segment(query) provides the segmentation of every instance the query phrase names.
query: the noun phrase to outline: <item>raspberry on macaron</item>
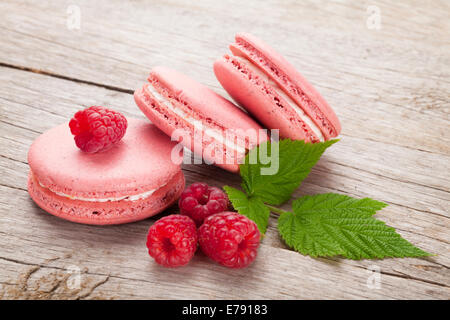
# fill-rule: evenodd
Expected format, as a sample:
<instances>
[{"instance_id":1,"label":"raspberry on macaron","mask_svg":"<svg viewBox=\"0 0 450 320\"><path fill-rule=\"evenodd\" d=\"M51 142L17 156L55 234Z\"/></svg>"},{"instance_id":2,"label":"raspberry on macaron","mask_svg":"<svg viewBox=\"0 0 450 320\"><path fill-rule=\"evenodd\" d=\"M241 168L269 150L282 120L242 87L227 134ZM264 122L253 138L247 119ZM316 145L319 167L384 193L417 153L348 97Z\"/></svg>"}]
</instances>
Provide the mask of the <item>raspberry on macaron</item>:
<instances>
[{"instance_id":1,"label":"raspberry on macaron","mask_svg":"<svg viewBox=\"0 0 450 320\"><path fill-rule=\"evenodd\" d=\"M76 112L73 118L70 120L69 125L71 132L74 136L75 142L78 148L85 152L92 153L108 150L115 144L121 140L125 133L127 128L127 120L121 113L99 106L91 106L89 108Z\"/></svg>"}]
</instances>

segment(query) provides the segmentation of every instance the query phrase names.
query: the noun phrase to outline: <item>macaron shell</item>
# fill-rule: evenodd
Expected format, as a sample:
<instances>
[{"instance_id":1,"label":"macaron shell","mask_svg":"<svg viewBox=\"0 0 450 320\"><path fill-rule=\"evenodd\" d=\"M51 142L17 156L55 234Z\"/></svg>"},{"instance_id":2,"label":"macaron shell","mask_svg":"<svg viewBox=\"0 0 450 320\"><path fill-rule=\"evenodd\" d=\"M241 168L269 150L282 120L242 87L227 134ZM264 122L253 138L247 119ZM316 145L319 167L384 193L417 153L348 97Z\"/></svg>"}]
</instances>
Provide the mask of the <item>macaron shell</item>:
<instances>
[{"instance_id":1,"label":"macaron shell","mask_svg":"<svg viewBox=\"0 0 450 320\"><path fill-rule=\"evenodd\" d=\"M181 135L183 145L198 155L202 156L208 164L214 164L229 171L238 172L239 164L245 155L246 149L251 149L262 142L268 139L267 132L254 120L248 114L232 103L205 86L174 70L163 67L155 67L151 72L148 79L150 83L143 86L143 88L136 91L134 96L137 104L147 117L167 135L172 136L177 129L177 135ZM227 147L228 142L217 134L224 136L234 133L240 143L239 148ZM196 134L199 130L195 122L200 123L205 134ZM214 131L213 134L207 134L209 130Z\"/></svg>"},{"instance_id":2,"label":"macaron shell","mask_svg":"<svg viewBox=\"0 0 450 320\"><path fill-rule=\"evenodd\" d=\"M144 199L133 201L119 200L121 201L95 202L73 200L66 197L60 196L41 186L40 186L31 173L29 176L28 181L28 190L30 195L39 207L51 214L70 221L84 224L101 225L122 224L141 220L152 216L162 211L177 201L185 186L184 174L180 171L165 185L156 191L150 196Z\"/></svg>"},{"instance_id":3,"label":"macaron shell","mask_svg":"<svg viewBox=\"0 0 450 320\"><path fill-rule=\"evenodd\" d=\"M274 94L269 84L264 83L262 80L258 80L251 72L251 70L240 70L232 63L233 57L226 56L217 60L214 64L214 71L217 79L234 100L243 106L270 129L279 129L279 134L281 138L288 138L296 140L304 140L310 143L313 133L307 125L298 121L294 111L286 107L286 103L282 103L282 98ZM239 63L237 60L233 62Z\"/></svg>"},{"instance_id":4,"label":"macaron shell","mask_svg":"<svg viewBox=\"0 0 450 320\"><path fill-rule=\"evenodd\" d=\"M322 128L322 132L326 139L337 136L341 130L341 125L336 115L330 106L315 88L297 71L295 67L291 64L281 55L268 45L261 40L247 33L240 33L235 36L236 43L229 46L234 55L244 56L262 69L277 82L280 87L296 101L318 126ZM321 121L317 119L318 114L314 107L306 105L301 96L296 92L298 87L313 103L325 117L325 121ZM328 127L324 129L324 123Z\"/></svg>"},{"instance_id":5,"label":"macaron shell","mask_svg":"<svg viewBox=\"0 0 450 320\"><path fill-rule=\"evenodd\" d=\"M33 142L28 154L28 160L32 173L40 183L53 191L85 198L106 198L137 194L158 188L166 183L181 170L181 165L171 161L171 152L176 143L172 141L154 125L145 120L128 119L128 126L126 134L121 141L107 151L93 154L86 153L77 148L67 123L51 129L40 136Z\"/></svg>"},{"instance_id":6,"label":"macaron shell","mask_svg":"<svg viewBox=\"0 0 450 320\"><path fill-rule=\"evenodd\" d=\"M147 89L148 83L141 88L135 91L134 96L135 102L148 119L167 135L171 137L177 129L177 138L181 141L183 146L198 154L202 154L203 150L208 147L203 139L199 141L195 139L199 135L196 135L193 126L180 116L172 112L165 105L160 103L155 99L153 99ZM217 152L214 157L207 157L206 161L214 164L230 172L238 172L239 170L238 160L229 161L231 163L226 163L227 161L223 161L222 148ZM196 146L201 146L201 150L195 150Z\"/></svg>"},{"instance_id":7,"label":"macaron shell","mask_svg":"<svg viewBox=\"0 0 450 320\"><path fill-rule=\"evenodd\" d=\"M260 125L240 109L231 102L207 87L176 71L165 67L156 67L151 70L149 81L156 80L163 87L174 95L199 116L206 121L218 123L225 129L230 129L235 128L247 130L248 129L261 129Z\"/></svg>"}]
</instances>

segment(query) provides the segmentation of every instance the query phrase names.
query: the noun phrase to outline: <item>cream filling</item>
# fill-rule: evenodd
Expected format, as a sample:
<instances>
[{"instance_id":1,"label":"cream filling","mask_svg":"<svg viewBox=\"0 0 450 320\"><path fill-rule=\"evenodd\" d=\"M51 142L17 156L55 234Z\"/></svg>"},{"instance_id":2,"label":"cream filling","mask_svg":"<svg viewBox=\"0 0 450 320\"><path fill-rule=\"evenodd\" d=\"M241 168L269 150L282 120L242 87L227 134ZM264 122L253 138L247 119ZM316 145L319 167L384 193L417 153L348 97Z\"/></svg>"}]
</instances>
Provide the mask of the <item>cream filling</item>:
<instances>
[{"instance_id":1,"label":"cream filling","mask_svg":"<svg viewBox=\"0 0 450 320\"><path fill-rule=\"evenodd\" d=\"M321 142L326 141L320 129L312 120L294 100L288 95L284 91L275 81L256 65L246 58L241 56L235 56L235 58L239 60L243 63L248 67L262 79L270 84L276 92L279 95L291 106L298 115L302 121L306 123L310 127L313 132L318 138Z\"/></svg>"},{"instance_id":2,"label":"cream filling","mask_svg":"<svg viewBox=\"0 0 450 320\"><path fill-rule=\"evenodd\" d=\"M152 94L159 102L163 104L170 110L176 114L181 117L190 124L197 130L213 138L220 143L225 146L229 149L235 150L239 153L245 154L246 150L245 147L240 146L236 144L232 141L226 138L218 131L213 129L206 126L200 121L191 116L184 111L174 105L171 101L160 94L156 90L151 84L147 87ZM203 129L206 128L206 130Z\"/></svg>"},{"instance_id":3,"label":"cream filling","mask_svg":"<svg viewBox=\"0 0 450 320\"><path fill-rule=\"evenodd\" d=\"M88 198L69 195L61 192L55 191L46 186L45 186L39 181L38 181L40 186L47 189L56 194L60 196L68 198L72 200L76 200L92 202L97 202L120 201L122 200L127 201L135 201L147 198L153 194L154 192L158 190L165 185L165 184L158 188L147 191L139 194L122 196L122 197L99 198Z\"/></svg>"}]
</instances>

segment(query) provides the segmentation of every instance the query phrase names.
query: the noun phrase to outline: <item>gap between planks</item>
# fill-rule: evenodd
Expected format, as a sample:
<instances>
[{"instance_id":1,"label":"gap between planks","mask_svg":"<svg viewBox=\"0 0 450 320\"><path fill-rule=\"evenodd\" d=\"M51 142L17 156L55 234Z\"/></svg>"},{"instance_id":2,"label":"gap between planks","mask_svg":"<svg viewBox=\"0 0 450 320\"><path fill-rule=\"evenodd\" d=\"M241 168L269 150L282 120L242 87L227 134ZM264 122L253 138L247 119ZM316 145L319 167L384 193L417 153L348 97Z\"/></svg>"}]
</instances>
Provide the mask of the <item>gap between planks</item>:
<instances>
[{"instance_id":1,"label":"gap between planks","mask_svg":"<svg viewBox=\"0 0 450 320\"><path fill-rule=\"evenodd\" d=\"M66 80L78 83L96 86L110 90L129 94L133 94L134 90L122 88L115 86L84 80L66 76L54 73L39 69L22 66L19 66L11 64L0 62L0 67L2 67L19 70L48 76L59 79Z\"/></svg>"}]
</instances>

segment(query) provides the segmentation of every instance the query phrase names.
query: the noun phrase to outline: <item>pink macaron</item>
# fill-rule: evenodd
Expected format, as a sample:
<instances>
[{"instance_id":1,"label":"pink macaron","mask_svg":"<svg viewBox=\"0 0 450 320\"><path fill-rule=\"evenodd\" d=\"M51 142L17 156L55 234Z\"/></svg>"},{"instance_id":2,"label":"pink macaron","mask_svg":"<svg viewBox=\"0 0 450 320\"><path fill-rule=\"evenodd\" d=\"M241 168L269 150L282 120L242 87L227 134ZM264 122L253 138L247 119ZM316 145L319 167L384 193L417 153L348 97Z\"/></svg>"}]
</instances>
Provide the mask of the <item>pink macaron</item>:
<instances>
[{"instance_id":1,"label":"pink macaron","mask_svg":"<svg viewBox=\"0 0 450 320\"><path fill-rule=\"evenodd\" d=\"M234 43L229 46L233 55L226 55L214 63L214 73L221 84L234 100L246 109L257 119L269 129L280 129L280 137L309 142L315 142L328 140L339 135L341 128L338 118L329 105L313 86L285 59L267 44L250 34L241 33L236 35Z\"/></svg>"},{"instance_id":2,"label":"pink macaron","mask_svg":"<svg viewBox=\"0 0 450 320\"><path fill-rule=\"evenodd\" d=\"M49 130L38 137L31 146L28 155L29 171L28 190L33 200L44 210L56 216L79 223L102 225L127 223L147 218L160 212L175 202L184 189L185 181L180 164L172 160L172 151L176 143L171 140L155 126L144 120L128 119L128 128L122 140L107 151L95 153L86 153L77 148L67 123L61 125Z\"/></svg>"},{"instance_id":3,"label":"pink macaron","mask_svg":"<svg viewBox=\"0 0 450 320\"><path fill-rule=\"evenodd\" d=\"M151 121L174 140L179 141L183 146L188 148L195 153L202 156L206 163L215 165L236 173L239 169L239 165L248 150L267 140L267 132L243 111L231 102L205 86L174 70L163 67L155 67L151 72L148 79L149 83L145 84L141 89L136 90L134 95L137 105Z\"/></svg>"}]
</instances>

